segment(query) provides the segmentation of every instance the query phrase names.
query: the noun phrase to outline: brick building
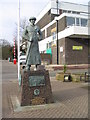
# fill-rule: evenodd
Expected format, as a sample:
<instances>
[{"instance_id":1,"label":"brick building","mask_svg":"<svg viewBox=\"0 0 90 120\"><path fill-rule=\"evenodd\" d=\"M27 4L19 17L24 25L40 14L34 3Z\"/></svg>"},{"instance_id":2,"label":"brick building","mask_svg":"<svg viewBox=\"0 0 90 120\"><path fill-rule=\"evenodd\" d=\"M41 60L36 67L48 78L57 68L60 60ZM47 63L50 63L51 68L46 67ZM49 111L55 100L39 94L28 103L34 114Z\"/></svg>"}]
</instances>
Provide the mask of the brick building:
<instances>
[{"instance_id":1,"label":"brick building","mask_svg":"<svg viewBox=\"0 0 90 120\"><path fill-rule=\"evenodd\" d=\"M41 53L46 53L50 51L50 54L52 54L52 64L57 64L57 39L58 41L58 63L62 65L65 64L87 64L88 62L88 45L89 41L88 34L88 6L86 5L84 5L72 3L57 1L56 3L56 0L51 0L47 5L41 12L37 18L36 24L41 28L43 35L43 40L39 42L39 48ZM57 29L57 22L58 24L58 32ZM57 38L58 36L58 40Z\"/></svg>"}]
</instances>

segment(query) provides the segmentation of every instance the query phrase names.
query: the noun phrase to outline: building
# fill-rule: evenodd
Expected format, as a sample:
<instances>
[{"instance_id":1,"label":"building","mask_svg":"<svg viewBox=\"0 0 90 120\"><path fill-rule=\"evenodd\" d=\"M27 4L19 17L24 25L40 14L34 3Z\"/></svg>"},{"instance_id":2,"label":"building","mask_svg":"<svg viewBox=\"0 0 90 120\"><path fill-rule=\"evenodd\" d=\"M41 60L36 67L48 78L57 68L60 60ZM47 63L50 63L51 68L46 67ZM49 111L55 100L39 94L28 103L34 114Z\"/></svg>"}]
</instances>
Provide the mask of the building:
<instances>
[{"instance_id":1,"label":"building","mask_svg":"<svg viewBox=\"0 0 90 120\"><path fill-rule=\"evenodd\" d=\"M43 40L39 42L40 52L43 53L48 53L52 54L52 64L57 64L57 61L59 65L68 64L88 64L88 45L89 41L88 34L88 6L86 5L71 3L67 2L63 2L54 0L51 0L47 5L42 11L37 18L36 24L41 28L43 35Z\"/></svg>"}]
</instances>

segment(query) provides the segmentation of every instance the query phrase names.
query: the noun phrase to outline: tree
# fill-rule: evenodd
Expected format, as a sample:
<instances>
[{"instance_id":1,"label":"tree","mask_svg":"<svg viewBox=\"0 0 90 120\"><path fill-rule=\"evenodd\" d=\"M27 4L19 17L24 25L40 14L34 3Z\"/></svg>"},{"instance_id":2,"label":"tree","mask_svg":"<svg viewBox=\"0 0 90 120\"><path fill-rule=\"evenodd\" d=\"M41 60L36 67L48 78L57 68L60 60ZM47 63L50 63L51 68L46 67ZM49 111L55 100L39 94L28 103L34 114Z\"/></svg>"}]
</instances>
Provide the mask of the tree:
<instances>
[{"instance_id":1,"label":"tree","mask_svg":"<svg viewBox=\"0 0 90 120\"><path fill-rule=\"evenodd\" d=\"M8 59L10 57L12 60L14 58L14 54L13 49L14 51L14 46L10 44L7 40L3 39L0 39L0 44L2 51L2 59ZM17 43L15 49L16 47L16 59L17 57Z\"/></svg>"},{"instance_id":2,"label":"tree","mask_svg":"<svg viewBox=\"0 0 90 120\"><path fill-rule=\"evenodd\" d=\"M25 27L29 24L26 18L22 19L20 21L20 33L19 31L20 35L20 43L22 43L22 34ZM18 33L17 35L18 30L17 32L18 25L16 23L16 28L14 33L14 37L17 42L17 37Z\"/></svg>"}]
</instances>

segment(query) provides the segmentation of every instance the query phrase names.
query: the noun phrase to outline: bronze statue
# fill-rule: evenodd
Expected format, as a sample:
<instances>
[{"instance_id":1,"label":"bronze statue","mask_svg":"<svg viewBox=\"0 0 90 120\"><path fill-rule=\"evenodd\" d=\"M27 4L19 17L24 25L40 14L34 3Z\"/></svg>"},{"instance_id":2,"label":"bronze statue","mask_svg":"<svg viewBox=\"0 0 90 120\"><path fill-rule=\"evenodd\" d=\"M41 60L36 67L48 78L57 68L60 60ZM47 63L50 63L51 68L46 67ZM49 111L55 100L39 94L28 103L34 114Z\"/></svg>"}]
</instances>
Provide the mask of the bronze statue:
<instances>
[{"instance_id":1,"label":"bronze statue","mask_svg":"<svg viewBox=\"0 0 90 120\"><path fill-rule=\"evenodd\" d=\"M30 25L26 27L23 33L23 39L28 42L27 43L26 60L26 69L29 70L30 70L31 65L36 65L36 67L37 69L37 65L40 65L41 63L41 59L39 51L39 48L38 41L42 40L42 35L41 31L39 27L35 25L36 18L34 17L32 17L28 20L30 21Z\"/></svg>"}]
</instances>

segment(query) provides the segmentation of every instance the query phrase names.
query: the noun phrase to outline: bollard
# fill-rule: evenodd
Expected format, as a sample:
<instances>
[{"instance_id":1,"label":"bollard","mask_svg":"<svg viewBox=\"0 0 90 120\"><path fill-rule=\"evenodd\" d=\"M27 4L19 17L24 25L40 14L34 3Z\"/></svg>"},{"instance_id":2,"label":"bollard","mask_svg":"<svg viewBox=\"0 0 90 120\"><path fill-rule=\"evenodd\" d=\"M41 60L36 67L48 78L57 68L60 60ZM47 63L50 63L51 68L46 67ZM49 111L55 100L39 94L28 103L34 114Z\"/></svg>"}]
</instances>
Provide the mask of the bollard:
<instances>
[{"instance_id":1,"label":"bollard","mask_svg":"<svg viewBox=\"0 0 90 120\"><path fill-rule=\"evenodd\" d=\"M16 59L14 59L14 64L16 64Z\"/></svg>"}]
</instances>

